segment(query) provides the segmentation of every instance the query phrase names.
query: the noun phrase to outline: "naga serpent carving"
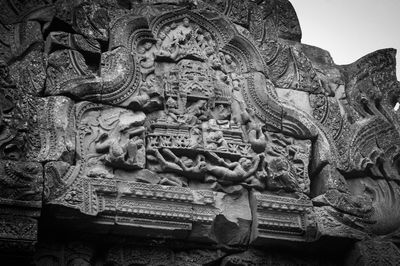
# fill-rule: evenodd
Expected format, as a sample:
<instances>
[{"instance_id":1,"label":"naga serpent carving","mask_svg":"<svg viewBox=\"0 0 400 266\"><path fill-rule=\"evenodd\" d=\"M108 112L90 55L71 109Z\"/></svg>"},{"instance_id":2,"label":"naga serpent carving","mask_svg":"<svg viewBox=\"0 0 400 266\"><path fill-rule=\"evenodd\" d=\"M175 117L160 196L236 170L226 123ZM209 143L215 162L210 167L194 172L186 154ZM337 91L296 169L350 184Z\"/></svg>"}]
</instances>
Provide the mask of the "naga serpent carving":
<instances>
[{"instance_id":1,"label":"naga serpent carving","mask_svg":"<svg viewBox=\"0 0 400 266\"><path fill-rule=\"evenodd\" d=\"M38 199L43 189L43 202L51 207L77 211L111 227L116 224L132 229L133 236L146 227L152 237L168 237L228 246L265 245L271 238L286 241L317 241L322 236L362 239L381 236L390 238L397 235L400 225L399 203L400 157L400 114L394 109L400 98L400 88L395 73L395 51L390 49L376 51L349 65L336 65L327 51L301 43L301 30L293 8L287 0L243 1L190 1L85 1L79 4L60 1L21 13L26 17L2 23L1 51L0 124L0 166L6 177L0 179L2 186L19 189L23 179L32 184L40 170L31 175L29 168L11 169L8 161L33 162L43 167L43 188L30 189L18 199ZM19 198L8 191L3 198Z\"/></svg>"}]
</instances>

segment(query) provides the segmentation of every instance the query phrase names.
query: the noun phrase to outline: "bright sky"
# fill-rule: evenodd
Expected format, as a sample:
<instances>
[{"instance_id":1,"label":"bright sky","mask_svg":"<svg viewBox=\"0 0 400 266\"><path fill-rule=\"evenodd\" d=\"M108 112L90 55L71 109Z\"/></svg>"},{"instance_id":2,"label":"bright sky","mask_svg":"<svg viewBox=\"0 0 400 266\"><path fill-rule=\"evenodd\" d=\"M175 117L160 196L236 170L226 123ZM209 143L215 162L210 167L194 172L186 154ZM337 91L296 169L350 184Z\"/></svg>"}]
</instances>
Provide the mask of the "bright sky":
<instances>
[{"instance_id":1,"label":"bright sky","mask_svg":"<svg viewBox=\"0 0 400 266\"><path fill-rule=\"evenodd\" d=\"M379 49L386 48L393 48L397 49L397 79L400 79L400 0L290 0L295 9L299 19L302 30L302 43L313 45L329 51L336 64L347 64L355 61L364 55Z\"/></svg>"}]
</instances>

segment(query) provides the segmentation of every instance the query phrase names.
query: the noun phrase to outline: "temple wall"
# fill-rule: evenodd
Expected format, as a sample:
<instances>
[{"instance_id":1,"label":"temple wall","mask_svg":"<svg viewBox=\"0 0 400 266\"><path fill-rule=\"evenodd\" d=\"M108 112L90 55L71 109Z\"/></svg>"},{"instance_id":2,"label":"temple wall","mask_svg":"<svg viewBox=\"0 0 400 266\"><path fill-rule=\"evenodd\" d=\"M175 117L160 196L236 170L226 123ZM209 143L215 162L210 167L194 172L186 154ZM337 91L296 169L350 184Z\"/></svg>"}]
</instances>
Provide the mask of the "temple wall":
<instances>
[{"instance_id":1,"label":"temple wall","mask_svg":"<svg viewBox=\"0 0 400 266\"><path fill-rule=\"evenodd\" d=\"M0 204L0 258L11 265L245 265L398 265L400 258L400 139L400 84L396 77L396 51L392 49L377 50L348 65L336 65L326 50L301 43L301 28L294 9L288 0L241 1L225 0L155 0L15 1L1 1L0 18Z\"/></svg>"}]
</instances>

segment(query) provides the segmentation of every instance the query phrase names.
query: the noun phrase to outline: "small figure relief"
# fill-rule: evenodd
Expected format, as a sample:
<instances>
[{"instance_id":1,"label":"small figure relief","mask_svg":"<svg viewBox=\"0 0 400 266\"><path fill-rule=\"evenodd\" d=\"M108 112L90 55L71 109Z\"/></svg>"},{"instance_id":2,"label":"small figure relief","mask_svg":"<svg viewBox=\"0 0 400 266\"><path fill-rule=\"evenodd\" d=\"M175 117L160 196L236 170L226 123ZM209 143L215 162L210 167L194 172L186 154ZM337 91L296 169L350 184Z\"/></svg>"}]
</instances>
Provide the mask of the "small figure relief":
<instances>
[{"instance_id":1,"label":"small figure relief","mask_svg":"<svg viewBox=\"0 0 400 266\"><path fill-rule=\"evenodd\" d=\"M182 115L182 111L180 110L178 105L178 101L172 97L170 97L166 100L165 105L165 111L167 122L172 122L184 124L185 121L184 120Z\"/></svg>"},{"instance_id":2,"label":"small figure relief","mask_svg":"<svg viewBox=\"0 0 400 266\"><path fill-rule=\"evenodd\" d=\"M244 102L240 102L239 104L241 111L242 109L241 115L242 121L245 125L246 131L247 132L249 141L253 150L257 153L262 153L265 151L267 144L267 140L265 135L262 129L262 123L257 120L255 114L253 110L249 108L244 108Z\"/></svg>"},{"instance_id":3,"label":"small figure relief","mask_svg":"<svg viewBox=\"0 0 400 266\"><path fill-rule=\"evenodd\" d=\"M231 73L230 76L230 78L233 90L236 91L240 91L242 84L241 86L241 81L240 81L242 77L240 77L242 76L236 73Z\"/></svg>"},{"instance_id":4,"label":"small figure relief","mask_svg":"<svg viewBox=\"0 0 400 266\"><path fill-rule=\"evenodd\" d=\"M215 70L215 79L214 77L215 83L214 91L215 97L215 103L218 104L229 104L232 99L233 93L233 88L231 80L229 75L226 74L220 70Z\"/></svg>"},{"instance_id":5,"label":"small figure relief","mask_svg":"<svg viewBox=\"0 0 400 266\"><path fill-rule=\"evenodd\" d=\"M169 122L193 126L209 119L210 118L209 101L204 98L207 94L208 89L204 90L204 87L198 82L194 82L187 79L187 76L183 77L181 74L180 83L173 88L169 87L165 92L165 119ZM192 77L197 75L193 73L189 75ZM206 81L206 78L201 79ZM211 87L207 85L206 87Z\"/></svg>"},{"instance_id":6,"label":"small figure relief","mask_svg":"<svg viewBox=\"0 0 400 266\"><path fill-rule=\"evenodd\" d=\"M235 99L235 105L233 106L234 112L234 116L239 120L241 125L245 128L245 132L247 133L247 137L253 151L257 153L264 153L267 145L267 139L264 132L262 128L263 124L257 119L253 110L246 107L244 102Z\"/></svg>"},{"instance_id":7,"label":"small figure relief","mask_svg":"<svg viewBox=\"0 0 400 266\"><path fill-rule=\"evenodd\" d=\"M148 41L141 45L137 48L138 56L138 61L140 65L141 69L142 77L142 79L144 82L149 74L154 73L155 67L155 62L157 51L157 47L152 42Z\"/></svg>"},{"instance_id":8,"label":"small figure relief","mask_svg":"<svg viewBox=\"0 0 400 266\"><path fill-rule=\"evenodd\" d=\"M253 151L257 153L261 153L265 151L267 145L267 141L264 133L262 129L262 125L259 123L249 123L248 130L248 137Z\"/></svg>"},{"instance_id":9,"label":"small figure relief","mask_svg":"<svg viewBox=\"0 0 400 266\"><path fill-rule=\"evenodd\" d=\"M177 61L185 57L197 58L195 59L205 61L211 55L215 53L216 49L216 43L210 33L196 25L191 23L188 18L184 18L181 22L174 22L164 27L158 35L157 52L157 57L164 58L168 58Z\"/></svg>"},{"instance_id":10,"label":"small figure relief","mask_svg":"<svg viewBox=\"0 0 400 266\"><path fill-rule=\"evenodd\" d=\"M146 112L150 112L155 110L162 109L163 103L162 99L163 91L161 84L160 85L161 81L154 74L150 74L146 77L146 81L141 83L140 88L139 86L138 94L132 96L126 101L126 105L132 110L142 110Z\"/></svg>"},{"instance_id":11,"label":"small figure relief","mask_svg":"<svg viewBox=\"0 0 400 266\"><path fill-rule=\"evenodd\" d=\"M169 25L164 27L158 35L158 39L160 40L157 45L159 49L157 56L162 58L164 57L169 58L174 60L178 60L182 55L186 47L187 50L188 41L191 37L192 31L193 30L188 18L184 18L180 24L175 23L175 22Z\"/></svg>"},{"instance_id":12,"label":"small figure relief","mask_svg":"<svg viewBox=\"0 0 400 266\"><path fill-rule=\"evenodd\" d=\"M198 154L191 158L184 156L178 157L171 149L165 148L160 149L148 149L148 160L152 165L152 170L161 173L172 173L178 176L172 179L170 178L165 178L161 180L161 184L168 185L177 185L176 179L180 179L177 177L183 177L190 181L197 181L211 183L217 183L223 186L239 185L241 184L248 187L261 188L262 186L261 182L256 178L255 174L258 168L263 155L256 155L252 160L248 158L241 158L236 162L228 162L213 152L198 153Z\"/></svg>"},{"instance_id":13,"label":"small figure relief","mask_svg":"<svg viewBox=\"0 0 400 266\"><path fill-rule=\"evenodd\" d=\"M217 122L218 123L222 124L223 123L229 123L231 113L230 106L227 104L221 104L223 103L219 104L212 110L212 116Z\"/></svg>"},{"instance_id":14,"label":"small figure relief","mask_svg":"<svg viewBox=\"0 0 400 266\"><path fill-rule=\"evenodd\" d=\"M229 54L225 54L221 52L220 51L219 56L220 61L222 64L221 69L225 74L234 73L238 73L239 71L238 67L237 65Z\"/></svg>"},{"instance_id":15,"label":"small figure relief","mask_svg":"<svg viewBox=\"0 0 400 266\"><path fill-rule=\"evenodd\" d=\"M229 120L220 120L210 119L208 122L203 124L204 138L205 141L204 146L205 150L214 151L218 153L224 153L232 155L236 157L244 157L252 155L251 145L245 140L243 131L241 127L235 124L232 125Z\"/></svg>"},{"instance_id":16,"label":"small figure relief","mask_svg":"<svg viewBox=\"0 0 400 266\"><path fill-rule=\"evenodd\" d=\"M215 87L214 83L213 72L207 64L203 62L185 59L182 59L169 73L169 78L167 81L168 86L167 87L166 94L171 95L176 95L183 94L190 98L198 99L211 98L215 96L214 87Z\"/></svg>"},{"instance_id":17,"label":"small figure relief","mask_svg":"<svg viewBox=\"0 0 400 266\"><path fill-rule=\"evenodd\" d=\"M86 122L86 135L88 155L86 155L87 167L87 176L99 178L112 178L114 169L130 171L144 168L146 159L144 135L145 129L143 125L145 117L144 113L135 113L119 109L111 109L107 110L103 110L97 113L92 113L92 116L97 117L97 119Z\"/></svg>"},{"instance_id":18,"label":"small figure relief","mask_svg":"<svg viewBox=\"0 0 400 266\"><path fill-rule=\"evenodd\" d=\"M279 157L275 158L271 158L268 162L268 170L267 172L271 174L266 180L267 182L266 187L270 190L277 190L281 189L287 192L295 192L300 190L299 182L297 181L297 177L290 162L284 157Z\"/></svg>"},{"instance_id":19,"label":"small figure relief","mask_svg":"<svg viewBox=\"0 0 400 266\"><path fill-rule=\"evenodd\" d=\"M205 147L208 150L218 150L227 151L228 149L228 145L226 140L224 139L222 130L221 132L220 130L217 131L211 132L207 135L206 139L206 143L207 143Z\"/></svg>"},{"instance_id":20,"label":"small figure relief","mask_svg":"<svg viewBox=\"0 0 400 266\"><path fill-rule=\"evenodd\" d=\"M165 26L164 31L163 31L159 33L158 38L156 45L157 50L156 55L156 57L162 59L162 58L166 58L174 60L176 60L180 52L180 48L172 41L168 35L169 31L170 32L171 28L167 26L166 28Z\"/></svg>"},{"instance_id":21,"label":"small figure relief","mask_svg":"<svg viewBox=\"0 0 400 266\"><path fill-rule=\"evenodd\" d=\"M198 127L193 127L190 131L190 143L189 145L190 149L198 149L202 148L203 138L202 130Z\"/></svg>"},{"instance_id":22,"label":"small figure relief","mask_svg":"<svg viewBox=\"0 0 400 266\"><path fill-rule=\"evenodd\" d=\"M108 134L103 134L100 138L96 145L96 151L99 153L108 153L101 158L105 163L114 167L115 168L127 169L127 170L140 168L144 163L144 143L143 139L137 136L128 139L121 136L119 139L109 139ZM130 133L135 135L143 133L146 130L142 127Z\"/></svg>"},{"instance_id":23,"label":"small figure relief","mask_svg":"<svg viewBox=\"0 0 400 266\"><path fill-rule=\"evenodd\" d=\"M308 194L310 190L310 181L308 175L308 168L311 146L311 142L308 140L294 140L293 138L278 134L272 133L268 135L269 141L266 149L265 164L263 168L268 175L267 179L264 179L267 190L277 191L292 192Z\"/></svg>"},{"instance_id":24,"label":"small figure relief","mask_svg":"<svg viewBox=\"0 0 400 266\"><path fill-rule=\"evenodd\" d=\"M208 172L217 178L217 182L223 185L228 185L239 184L243 182L248 183L256 182L254 174L255 174L258 168L262 155L256 155L253 159L253 161L247 158L240 158L238 162L226 162L223 158L219 157L216 153L208 152L211 157L217 161L218 165L209 164L207 168Z\"/></svg>"},{"instance_id":25,"label":"small figure relief","mask_svg":"<svg viewBox=\"0 0 400 266\"><path fill-rule=\"evenodd\" d=\"M204 180L205 174L207 170L206 166L207 166L204 155L198 153L193 161L189 158L185 157L186 161L178 157L169 149L165 148L159 150L158 149L148 150L149 153L153 153L159 164L161 172L171 172L185 177L189 179Z\"/></svg>"},{"instance_id":26,"label":"small figure relief","mask_svg":"<svg viewBox=\"0 0 400 266\"><path fill-rule=\"evenodd\" d=\"M209 117L209 110L207 106L207 101L205 100L198 100L187 107L184 116L183 114L185 124L192 126L199 124L204 121L207 121Z\"/></svg>"},{"instance_id":27,"label":"small figure relief","mask_svg":"<svg viewBox=\"0 0 400 266\"><path fill-rule=\"evenodd\" d=\"M254 114L255 113L251 111L251 109L246 107L246 105L243 100L239 98L234 95L231 105L232 112L231 115L231 120L232 120L237 124L245 126L250 122L252 121Z\"/></svg>"}]
</instances>

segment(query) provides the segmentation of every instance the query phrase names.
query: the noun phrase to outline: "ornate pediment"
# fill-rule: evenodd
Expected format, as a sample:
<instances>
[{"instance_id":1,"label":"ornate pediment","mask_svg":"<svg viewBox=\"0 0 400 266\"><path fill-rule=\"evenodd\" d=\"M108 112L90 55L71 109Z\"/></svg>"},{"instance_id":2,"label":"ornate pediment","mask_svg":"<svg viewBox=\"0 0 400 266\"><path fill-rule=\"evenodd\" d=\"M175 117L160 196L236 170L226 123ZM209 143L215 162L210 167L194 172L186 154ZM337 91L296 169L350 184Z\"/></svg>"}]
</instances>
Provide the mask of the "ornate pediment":
<instances>
[{"instance_id":1,"label":"ornate pediment","mask_svg":"<svg viewBox=\"0 0 400 266\"><path fill-rule=\"evenodd\" d=\"M294 9L287 0L251 1L172 1L99 1L35 3L25 8L9 0L0 14L0 76L0 217L5 228L0 232L0 244L11 243L16 246L4 250L18 251L35 244L38 229L40 236L36 261L43 263L107 263L111 265L161 265L161 261L183 265L247 265L252 261L262 265L286 261L279 252L259 253L267 247L290 247L297 251L309 246L322 253L316 258L299 255L304 262L323 263L327 252L323 243L344 243L343 250L356 240L350 262L373 248L378 238L391 254L385 257L391 261L399 257L392 243L397 241L400 224L399 205L400 118L397 109L400 92L395 73L394 50L379 50L347 66L335 65L327 51L300 43L301 32ZM327 255L327 261L332 264L339 263L338 259ZM62 236L58 241L48 232L53 230ZM51 249L51 240L56 242L57 255ZM80 241L83 234L90 239L86 242ZM74 237L81 246L70 242Z\"/></svg>"}]
</instances>

